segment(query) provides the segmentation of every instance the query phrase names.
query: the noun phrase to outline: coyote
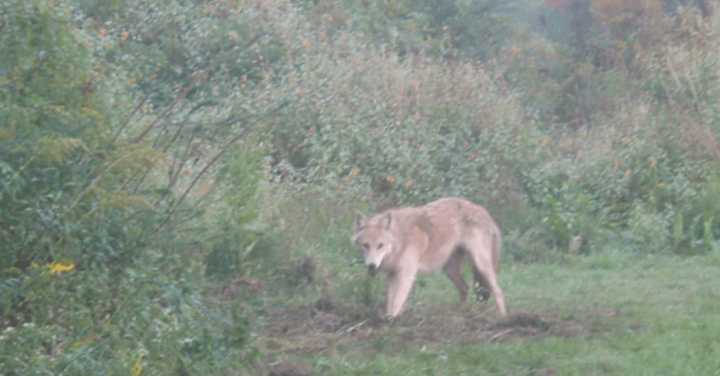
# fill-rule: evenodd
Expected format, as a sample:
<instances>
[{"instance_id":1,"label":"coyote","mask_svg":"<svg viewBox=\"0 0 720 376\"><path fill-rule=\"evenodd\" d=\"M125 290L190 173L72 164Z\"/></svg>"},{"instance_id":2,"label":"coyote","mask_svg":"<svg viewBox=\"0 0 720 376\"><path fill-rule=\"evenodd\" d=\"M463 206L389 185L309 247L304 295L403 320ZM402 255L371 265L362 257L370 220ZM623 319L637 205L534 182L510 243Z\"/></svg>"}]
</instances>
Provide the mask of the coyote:
<instances>
[{"instance_id":1,"label":"coyote","mask_svg":"<svg viewBox=\"0 0 720 376\"><path fill-rule=\"evenodd\" d=\"M485 288L485 292L476 291L478 299L488 300L490 291L494 297L500 316L507 316L503 291L498 284L496 275L499 270L501 235L500 229L485 208L461 198L443 198L423 206L392 209L367 218L358 217L355 221L355 229L352 241L361 249L368 271L373 275L379 270L386 273L388 280L386 304L386 315L391 318L400 315L418 272L429 273L442 268L459 292L461 303L467 299L468 287L462 276L463 259L467 256L471 260L476 289Z\"/></svg>"}]
</instances>

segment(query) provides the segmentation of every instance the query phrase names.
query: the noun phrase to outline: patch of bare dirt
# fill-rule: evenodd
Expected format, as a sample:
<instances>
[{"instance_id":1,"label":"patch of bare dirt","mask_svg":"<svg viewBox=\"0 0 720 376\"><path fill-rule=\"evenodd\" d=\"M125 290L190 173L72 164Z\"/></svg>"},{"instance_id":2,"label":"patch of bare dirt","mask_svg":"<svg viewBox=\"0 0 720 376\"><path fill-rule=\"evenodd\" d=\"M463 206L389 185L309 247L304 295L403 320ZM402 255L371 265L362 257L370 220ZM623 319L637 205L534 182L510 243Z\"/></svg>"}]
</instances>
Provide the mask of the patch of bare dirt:
<instances>
[{"instance_id":1,"label":"patch of bare dirt","mask_svg":"<svg viewBox=\"0 0 720 376\"><path fill-rule=\"evenodd\" d=\"M387 321L380 318L370 308L346 305L325 297L313 303L295 308L279 308L270 311L260 339L267 351L277 354L332 354L345 348L354 351L372 350L371 346L374 341L403 344L462 344L500 342L552 336L561 337L576 337L589 336L594 333L593 324L598 317L576 318L562 318L547 314L515 311L504 318L497 317L493 305L470 305L442 306L421 305L413 307L395 320Z\"/></svg>"},{"instance_id":2,"label":"patch of bare dirt","mask_svg":"<svg viewBox=\"0 0 720 376\"><path fill-rule=\"evenodd\" d=\"M313 374L312 367L306 364L302 363L294 363L285 361L272 366L269 371L269 376L309 376Z\"/></svg>"}]
</instances>

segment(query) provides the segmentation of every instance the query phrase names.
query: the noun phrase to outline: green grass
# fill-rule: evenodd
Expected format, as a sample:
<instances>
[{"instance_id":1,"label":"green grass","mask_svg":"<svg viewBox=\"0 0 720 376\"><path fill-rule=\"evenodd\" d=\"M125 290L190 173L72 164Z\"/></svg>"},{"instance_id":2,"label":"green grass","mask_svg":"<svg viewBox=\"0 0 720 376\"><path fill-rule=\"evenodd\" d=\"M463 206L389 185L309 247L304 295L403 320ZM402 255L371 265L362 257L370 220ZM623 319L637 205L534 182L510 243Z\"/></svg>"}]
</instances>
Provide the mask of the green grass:
<instances>
[{"instance_id":1,"label":"green grass","mask_svg":"<svg viewBox=\"0 0 720 376\"><path fill-rule=\"evenodd\" d=\"M571 324L579 328L570 335L513 336L496 341L480 340L463 344L451 337L431 340L403 340L403 336L418 329L411 324L375 329L381 333L367 340L347 341L335 350L289 356L312 365L319 374L342 375L614 375L720 375L720 255L688 257L668 256L636 256L619 253L607 253L593 256L571 258L564 264L505 265L500 277L510 311L536 314L561 325ZM424 278L411 299L409 315L417 318L434 315L438 319L437 309L457 310L455 292L441 274ZM478 311L488 308L461 308Z\"/></svg>"}]
</instances>

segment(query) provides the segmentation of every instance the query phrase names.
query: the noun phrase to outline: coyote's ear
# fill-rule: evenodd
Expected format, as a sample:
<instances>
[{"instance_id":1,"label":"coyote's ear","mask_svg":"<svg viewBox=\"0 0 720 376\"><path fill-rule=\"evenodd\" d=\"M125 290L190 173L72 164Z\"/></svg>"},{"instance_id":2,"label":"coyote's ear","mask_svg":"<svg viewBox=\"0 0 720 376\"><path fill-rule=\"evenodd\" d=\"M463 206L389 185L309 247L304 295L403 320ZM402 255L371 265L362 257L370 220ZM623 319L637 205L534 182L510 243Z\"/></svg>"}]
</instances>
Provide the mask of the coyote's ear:
<instances>
[{"instance_id":1,"label":"coyote's ear","mask_svg":"<svg viewBox=\"0 0 720 376\"><path fill-rule=\"evenodd\" d=\"M390 227L392 220L391 213L387 213L387 214L383 216L381 224L383 225L385 229L390 229Z\"/></svg>"},{"instance_id":2,"label":"coyote's ear","mask_svg":"<svg viewBox=\"0 0 720 376\"><path fill-rule=\"evenodd\" d=\"M365 216L359 213L357 214L356 215L354 221L354 227L356 232L360 230L364 225L366 219Z\"/></svg>"}]
</instances>

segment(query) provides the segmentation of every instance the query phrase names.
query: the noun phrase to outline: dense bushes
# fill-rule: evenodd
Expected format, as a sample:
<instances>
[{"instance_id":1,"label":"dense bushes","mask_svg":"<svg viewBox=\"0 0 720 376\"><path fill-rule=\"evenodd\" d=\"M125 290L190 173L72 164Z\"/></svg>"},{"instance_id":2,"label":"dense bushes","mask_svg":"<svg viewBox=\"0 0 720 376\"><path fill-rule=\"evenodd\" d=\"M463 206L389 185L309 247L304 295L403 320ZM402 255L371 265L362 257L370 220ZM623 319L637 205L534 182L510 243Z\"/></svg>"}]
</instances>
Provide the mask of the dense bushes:
<instances>
[{"instance_id":1,"label":"dense bushes","mask_svg":"<svg viewBox=\"0 0 720 376\"><path fill-rule=\"evenodd\" d=\"M191 188L194 184L174 185L155 172L166 163L168 146L126 136L137 129L131 108L127 85L109 72L109 64L93 55L95 40L71 20L74 9L63 2L11 1L1 5L0 110L0 268L0 366L7 375L47 373L93 374L191 373L214 372L230 367L240 369L252 358L249 329L240 305L218 306L204 296L203 269L190 242L177 229L198 213L180 193ZM260 173L257 163L240 172L251 177ZM252 196L240 196L229 204L241 208Z\"/></svg>"},{"instance_id":2,"label":"dense bushes","mask_svg":"<svg viewBox=\"0 0 720 376\"><path fill-rule=\"evenodd\" d=\"M401 204L416 204L443 195L464 195L491 207L511 235L508 239L512 254L525 259L522 246L542 244L541 249L526 256L537 260L537 254L552 249L586 252L610 248L647 252L694 252L713 249L718 230L712 209L697 211L695 202L714 194L712 179L717 157L715 104L716 71L711 67L714 19L704 18L690 8L635 19L621 31L617 18L579 14L575 16L592 18L593 29L574 30L585 38L581 47L576 40L542 40L539 35L514 40L517 45L499 55L504 66L444 62L418 53L397 55L369 47L361 39L332 23L335 40L306 46L309 52L287 79L297 94L273 123L272 138L277 174L303 188L322 186L334 201L368 199L377 207ZM635 33L630 45L613 44L625 33ZM609 14L616 11L613 4L593 4ZM615 59L632 48L632 58ZM337 14L337 8L326 8L327 14ZM683 27L672 30L673 23L680 23Z\"/></svg>"},{"instance_id":3,"label":"dense bushes","mask_svg":"<svg viewBox=\"0 0 720 376\"><path fill-rule=\"evenodd\" d=\"M523 116L516 93L494 80L486 70L474 64L456 64L444 67L432 59L421 56L403 61L393 54L388 55L365 45L351 34L342 34L333 45L318 43L298 68L288 73L287 80L292 86L285 90L299 93L273 120L271 134L276 163L285 160L294 174L301 173L305 181L330 186L332 190L353 191L365 195L372 191L381 196L387 193L404 202L421 202L444 192L478 197L477 192L481 191L491 194L484 199L492 200L499 194L497 186L504 183L521 164L533 164L533 158L524 155L539 153L524 145L541 139L538 132ZM335 58L326 59L329 53Z\"/></svg>"}]
</instances>

